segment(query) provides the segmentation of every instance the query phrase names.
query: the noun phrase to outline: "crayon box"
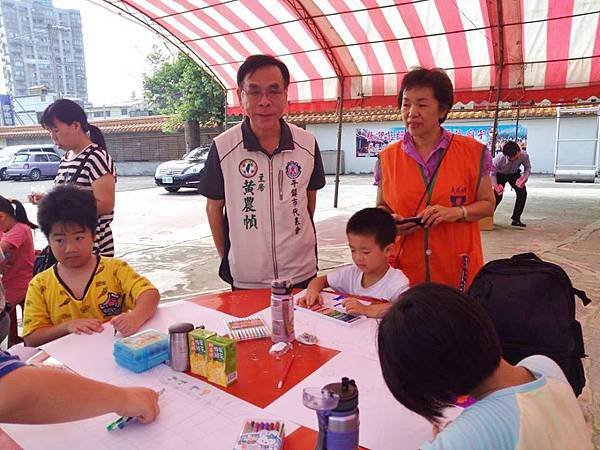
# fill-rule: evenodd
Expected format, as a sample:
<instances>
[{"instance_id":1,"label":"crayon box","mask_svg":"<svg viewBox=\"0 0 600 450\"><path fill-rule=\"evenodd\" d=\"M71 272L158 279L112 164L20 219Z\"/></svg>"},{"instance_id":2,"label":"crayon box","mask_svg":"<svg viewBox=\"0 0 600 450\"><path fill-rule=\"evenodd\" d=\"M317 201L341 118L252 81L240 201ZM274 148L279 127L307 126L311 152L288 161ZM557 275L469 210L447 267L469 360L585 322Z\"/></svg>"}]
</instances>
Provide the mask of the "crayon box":
<instances>
[{"instance_id":1,"label":"crayon box","mask_svg":"<svg viewBox=\"0 0 600 450\"><path fill-rule=\"evenodd\" d=\"M207 379L211 382L226 387L237 380L237 353L236 342L228 337L216 336L212 336L207 339L208 358L207 363Z\"/></svg>"},{"instance_id":2,"label":"crayon box","mask_svg":"<svg viewBox=\"0 0 600 450\"><path fill-rule=\"evenodd\" d=\"M217 334L214 332L199 328L188 333L190 358L190 369L191 373L205 377L207 377L208 345L207 339Z\"/></svg>"},{"instance_id":3,"label":"crayon box","mask_svg":"<svg viewBox=\"0 0 600 450\"><path fill-rule=\"evenodd\" d=\"M257 420L246 420L239 437L234 447L234 450L282 450L284 437L284 421L274 421L255 419Z\"/></svg>"}]
</instances>

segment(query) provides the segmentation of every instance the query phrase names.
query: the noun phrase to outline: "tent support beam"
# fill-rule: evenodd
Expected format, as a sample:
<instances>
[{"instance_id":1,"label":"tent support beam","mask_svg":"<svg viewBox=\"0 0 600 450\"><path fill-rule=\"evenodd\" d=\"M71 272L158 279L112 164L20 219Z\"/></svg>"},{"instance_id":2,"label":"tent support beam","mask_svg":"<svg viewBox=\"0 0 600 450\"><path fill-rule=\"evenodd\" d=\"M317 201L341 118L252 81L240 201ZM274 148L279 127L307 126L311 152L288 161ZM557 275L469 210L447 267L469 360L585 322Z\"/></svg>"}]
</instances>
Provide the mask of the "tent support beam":
<instances>
[{"instance_id":1,"label":"tent support beam","mask_svg":"<svg viewBox=\"0 0 600 450\"><path fill-rule=\"evenodd\" d=\"M338 110L338 127L337 134L336 169L334 191L334 201L333 205L336 209L338 205L339 181L340 169L341 163L341 143L343 123L343 111L344 89L344 78L340 76L339 80L340 88L340 92Z\"/></svg>"},{"instance_id":2,"label":"tent support beam","mask_svg":"<svg viewBox=\"0 0 600 450\"><path fill-rule=\"evenodd\" d=\"M496 79L496 93L493 132L490 151L493 158L496 152L496 148L498 123L502 85L504 70L504 38L503 19L502 2L498 1L496 4L497 25L496 29L497 31L496 40L498 47L497 59L498 67Z\"/></svg>"}]
</instances>

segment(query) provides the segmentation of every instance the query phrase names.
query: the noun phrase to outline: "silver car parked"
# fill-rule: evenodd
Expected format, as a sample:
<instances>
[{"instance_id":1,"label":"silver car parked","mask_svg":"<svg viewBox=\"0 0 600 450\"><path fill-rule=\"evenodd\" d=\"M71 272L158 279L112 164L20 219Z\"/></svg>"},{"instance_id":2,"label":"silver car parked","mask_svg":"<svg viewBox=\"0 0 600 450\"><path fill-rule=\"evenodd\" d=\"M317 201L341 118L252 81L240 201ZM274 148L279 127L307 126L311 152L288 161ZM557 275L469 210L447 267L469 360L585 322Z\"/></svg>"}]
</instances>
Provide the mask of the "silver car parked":
<instances>
[{"instance_id":1,"label":"silver car parked","mask_svg":"<svg viewBox=\"0 0 600 450\"><path fill-rule=\"evenodd\" d=\"M60 162L61 158L54 153L46 152L23 152L15 155L12 161L8 166L6 170L6 177L12 179L20 179L24 177L28 177L33 181L37 181L43 178L54 178L58 172Z\"/></svg>"}]
</instances>

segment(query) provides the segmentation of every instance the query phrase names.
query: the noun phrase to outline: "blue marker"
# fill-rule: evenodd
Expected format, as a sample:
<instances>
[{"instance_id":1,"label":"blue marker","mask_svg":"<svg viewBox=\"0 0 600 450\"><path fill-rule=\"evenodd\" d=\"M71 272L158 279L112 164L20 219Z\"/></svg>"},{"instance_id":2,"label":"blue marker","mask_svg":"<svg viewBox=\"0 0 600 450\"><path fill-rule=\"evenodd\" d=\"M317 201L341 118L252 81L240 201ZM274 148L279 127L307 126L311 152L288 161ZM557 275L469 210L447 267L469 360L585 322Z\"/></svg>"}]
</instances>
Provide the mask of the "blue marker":
<instances>
[{"instance_id":1,"label":"blue marker","mask_svg":"<svg viewBox=\"0 0 600 450\"><path fill-rule=\"evenodd\" d=\"M340 300L342 300L346 297L343 295L339 295L333 298L333 300L334 302ZM344 303L342 302L338 302L333 304L334 307L340 306Z\"/></svg>"}]
</instances>

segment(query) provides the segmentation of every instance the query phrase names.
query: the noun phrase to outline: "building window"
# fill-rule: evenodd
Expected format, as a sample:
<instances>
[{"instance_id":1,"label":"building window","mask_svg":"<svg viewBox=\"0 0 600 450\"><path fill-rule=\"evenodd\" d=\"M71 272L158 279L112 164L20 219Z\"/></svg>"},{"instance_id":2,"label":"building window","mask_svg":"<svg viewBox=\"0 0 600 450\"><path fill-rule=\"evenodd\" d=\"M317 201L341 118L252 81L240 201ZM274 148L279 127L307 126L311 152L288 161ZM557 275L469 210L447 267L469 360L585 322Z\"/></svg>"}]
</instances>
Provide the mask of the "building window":
<instances>
[{"instance_id":1,"label":"building window","mask_svg":"<svg viewBox=\"0 0 600 450\"><path fill-rule=\"evenodd\" d=\"M97 111L93 112L93 117L97 118L104 117L104 111Z\"/></svg>"},{"instance_id":2,"label":"building window","mask_svg":"<svg viewBox=\"0 0 600 450\"><path fill-rule=\"evenodd\" d=\"M121 108L121 115L125 116L128 115L128 109L126 108Z\"/></svg>"}]
</instances>

